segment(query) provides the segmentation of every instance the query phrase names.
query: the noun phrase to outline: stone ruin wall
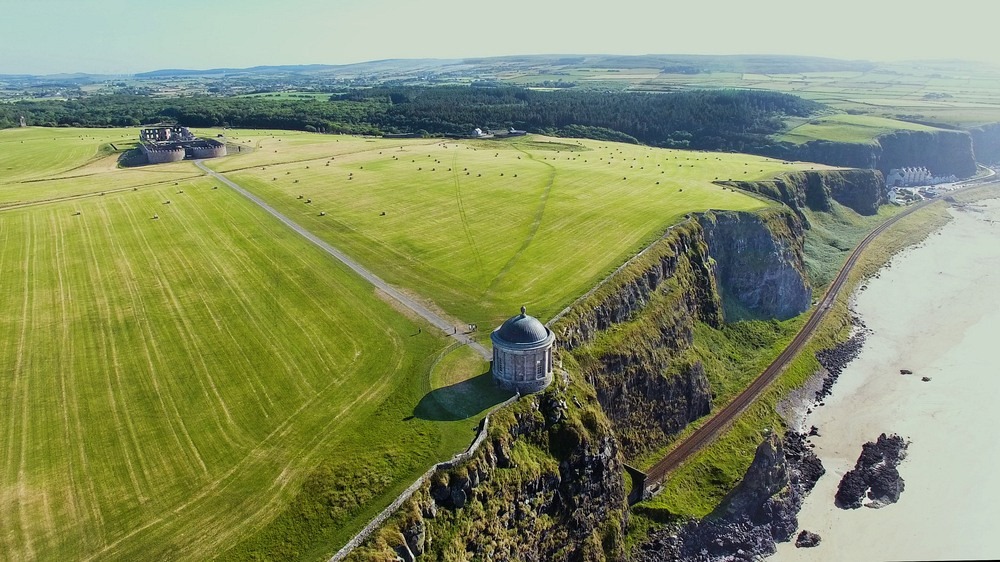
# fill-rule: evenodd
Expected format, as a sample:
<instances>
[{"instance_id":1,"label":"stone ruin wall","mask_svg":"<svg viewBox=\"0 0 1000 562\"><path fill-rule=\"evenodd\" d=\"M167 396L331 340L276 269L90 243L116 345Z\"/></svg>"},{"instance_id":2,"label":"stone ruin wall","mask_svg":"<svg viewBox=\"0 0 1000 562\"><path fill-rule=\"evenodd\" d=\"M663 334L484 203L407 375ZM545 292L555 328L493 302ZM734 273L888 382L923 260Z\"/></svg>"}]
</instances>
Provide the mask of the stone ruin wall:
<instances>
[{"instance_id":1,"label":"stone ruin wall","mask_svg":"<svg viewBox=\"0 0 1000 562\"><path fill-rule=\"evenodd\" d=\"M192 146L192 156L197 159L223 157L227 155L227 150L225 144L215 140L206 141L208 146Z\"/></svg>"},{"instance_id":2,"label":"stone ruin wall","mask_svg":"<svg viewBox=\"0 0 1000 562\"><path fill-rule=\"evenodd\" d=\"M140 148L145 156L149 164L154 164L174 162L183 160L185 156L185 149L182 147L152 147L141 143Z\"/></svg>"}]
</instances>

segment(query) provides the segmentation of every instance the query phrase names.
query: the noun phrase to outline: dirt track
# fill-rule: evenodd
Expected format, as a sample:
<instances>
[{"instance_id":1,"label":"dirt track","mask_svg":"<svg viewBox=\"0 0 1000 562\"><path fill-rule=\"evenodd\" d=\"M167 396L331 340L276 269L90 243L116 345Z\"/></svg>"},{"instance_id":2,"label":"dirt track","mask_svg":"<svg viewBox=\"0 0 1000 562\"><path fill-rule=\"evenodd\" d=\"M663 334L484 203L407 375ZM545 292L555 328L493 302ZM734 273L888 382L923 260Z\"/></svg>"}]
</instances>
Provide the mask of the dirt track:
<instances>
[{"instance_id":1,"label":"dirt track","mask_svg":"<svg viewBox=\"0 0 1000 562\"><path fill-rule=\"evenodd\" d=\"M245 197L352 270L384 293L444 332L448 336L471 347L487 360L491 359L490 352L457 329L458 322L451 322L435 313L425 306L388 283L336 248L327 243L222 174L206 167L201 160L195 160L195 165L207 174L223 183Z\"/></svg>"}]
</instances>

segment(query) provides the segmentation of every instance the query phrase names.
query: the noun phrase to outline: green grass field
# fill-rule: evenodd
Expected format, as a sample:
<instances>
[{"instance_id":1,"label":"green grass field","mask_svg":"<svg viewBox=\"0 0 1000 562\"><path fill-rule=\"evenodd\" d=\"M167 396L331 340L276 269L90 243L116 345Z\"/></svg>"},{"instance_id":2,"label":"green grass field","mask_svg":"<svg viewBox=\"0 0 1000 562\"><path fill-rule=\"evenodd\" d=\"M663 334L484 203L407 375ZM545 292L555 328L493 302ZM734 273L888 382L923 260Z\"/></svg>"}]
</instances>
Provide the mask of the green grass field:
<instances>
[{"instance_id":1,"label":"green grass field","mask_svg":"<svg viewBox=\"0 0 1000 562\"><path fill-rule=\"evenodd\" d=\"M127 190L170 185L177 181L202 175L190 162L180 162L159 166L117 170L112 144L121 151L133 147L138 137L138 129L123 129L25 128L0 131L0 209L19 205L45 203L58 199L71 199L119 190Z\"/></svg>"},{"instance_id":2,"label":"green grass field","mask_svg":"<svg viewBox=\"0 0 1000 562\"><path fill-rule=\"evenodd\" d=\"M772 159L736 154L679 151L594 141L527 137L514 140L449 141L369 139L297 133L229 131L231 141L258 148L255 152L209 163L321 237L351 254L390 282L430 300L456 319L492 328L525 304L531 313L546 321L686 214L711 208L753 210L767 203L710 183L716 179L757 179L810 165L786 165Z\"/></svg>"},{"instance_id":3,"label":"green grass field","mask_svg":"<svg viewBox=\"0 0 1000 562\"><path fill-rule=\"evenodd\" d=\"M231 556L327 556L428 466L466 447L481 412L505 396L482 393L476 403L459 403L463 375L475 381L483 366L449 359L436 368L448 342L395 310L361 280L238 195L203 177L120 191L134 171L109 168L94 178L108 193L0 210L0 362L7 367L0 385L0 551L6 559L205 559L231 549ZM47 171L4 160L24 177L63 176L76 166L109 166L105 160L92 161L105 138L90 130L91 148L45 162ZM441 389L431 384L432 372L449 372ZM310 514L319 506L327 515L319 528ZM76 179L63 183L70 193L79 191Z\"/></svg>"},{"instance_id":4,"label":"green grass field","mask_svg":"<svg viewBox=\"0 0 1000 562\"><path fill-rule=\"evenodd\" d=\"M174 559L321 558L330 554L424 470L467 446L482 413L508 396L494 389L483 360L394 308L365 283L241 196L205 177L188 162L118 170L108 144L132 142L135 130L25 129L0 131L0 299L0 358L9 373L0 384L0 552L13 559ZM765 202L710 184L713 179L758 179L790 168L772 160L738 155L655 150L637 146L534 137L510 141L389 140L288 133L229 131L230 140L253 149L211 163L311 230L347 251L394 284L487 331L523 303L545 319L687 213L708 208L755 209Z\"/></svg>"},{"instance_id":5,"label":"green grass field","mask_svg":"<svg viewBox=\"0 0 1000 562\"><path fill-rule=\"evenodd\" d=\"M812 119L793 128L778 136L778 140L800 144L815 140L823 140L850 143L869 143L875 140L878 136L899 130L920 131L937 131L938 129L924 125L868 115L835 114Z\"/></svg>"},{"instance_id":6,"label":"green grass field","mask_svg":"<svg viewBox=\"0 0 1000 562\"><path fill-rule=\"evenodd\" d=\"M982 63L950 61L878 63L868 70L759 73L740 72L735 68L728 71L707 71L694 74L673 74L658 68L591 68L570 64L541 64L497 73L498 80L519 84L531 84L545 79L577 82L577 88L621 89L662 92L691 89L737 88L782 91L817 101L835 109L887 118L964 127L981 125L1000 121L1000 73L997 67Z\"/></svg>"}]
</instances>

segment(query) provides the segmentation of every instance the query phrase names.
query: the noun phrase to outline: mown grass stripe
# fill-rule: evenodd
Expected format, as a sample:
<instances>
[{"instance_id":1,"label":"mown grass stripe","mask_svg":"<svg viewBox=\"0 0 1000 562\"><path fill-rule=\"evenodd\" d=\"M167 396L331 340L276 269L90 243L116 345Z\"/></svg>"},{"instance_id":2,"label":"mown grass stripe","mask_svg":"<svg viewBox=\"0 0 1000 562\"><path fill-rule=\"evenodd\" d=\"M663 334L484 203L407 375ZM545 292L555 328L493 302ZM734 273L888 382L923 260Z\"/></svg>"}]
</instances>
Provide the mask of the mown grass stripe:
<instances>
[{"instance_id":1,"label":"mown grass stripe","mask_svg":"<svg viewBox=\"0 0 1000 562\"><path fill-rule=\"evenodd\" d=\"M113 294L115 288L111 284L111 280L100 264L112 261L108 246L95 244L93 229L103 229L109 219L103 205L99 210L98 224L92 225L95 221L89 218L85 221L84 236L91 251L90 255L93 266L90 270L93 287L97 289L93 294L100 326L100 351L101 361L107 368L103 370L103 389L107 396L106 404L112 417L114 431L118 436L118 440L124 445L129 442L128 430L124 427L123 414L120 410L127 406L119 403L114 390L114 378L120 377L119 369L121 368L116 339L111 327L117 321L117 314L113 311L108 295ZM142 494L142 486L137 475L132 456L132 447L124 446L121 450L126 475L131 485L133 497L138 497Z\"/></svg>"},{"instance_id":2,"label":"mown grass stripe","mask_svg":"<svg viewBox=\"0 0 1000 562\"><path fill-rule=\"evenodd\" d=\"M134 309L138 312L136 319L146 369L149 377L150 391L155 396L163 422L167 425L172 439L178 451L198 465L201 475L208 475L208 469L197 447L193 442L168 388L160 382L159 366L165 364L163 356L149 343L155 341L148 315L146 302L141 291L136 285L137 273L131 261L124 261L124 267L127 272L127 282L130 299ZM128 207L123 200L118 200L119 210L127 220L129 228L134 232L141 228L134 210ZM130 252L140 252L140 248L134 237L130 237L133 247L126 250ZM190 475L195 476L198 472L191 470Z\"/></svg>"},{"instance_id":3,"label":"mown grass stripe","mask_svg":"<svg viewBox=\"0 0 1000 562\"><path fill-rule=\"evenodd\" d=\"M50 239L54 245L52 266L56 276L56 297L59 307L59 346L67 357L52 374L59 379L59 408L62 425L60 449L65 450L72 446L74 424L70 411L70 401L68 388L72 386L74 347L70 332L71 321L69 309L69 304L73 298L64 275L66 267L64 230L62 222L58 220L51 220ZM86 517L78 497L80 486L76 476L74 462L71 455L66 456L67 467L65 471L66 488L61 495L73 519L79 521Z\"/></svg>"},{"instance_id":4,"label":"mown grass stripe","mask_svg":"<svg viewBox=\"0 0 1000 562\"><path fill-rule=\"evenodd\" d=\"M34 556L33 542L28 527L28 515L25 509L27 500L25 467L27 459L29 424L32 418L29 408L28 378L25 367L25 355L27 344L27 336L32 326L32 270L35 262L33 253L34 239L34 218L28 218L25 226L23 283L22 288L21 329L18 335L12 374L14 385L11 392L12 403L19 403L17 415L11 417L10 429L7 438L8 445L7 464L11 478L7 482L13 482L16 487L11 498L16 502L8 512L15 513L16 521L13 531L13 543L30 556Z\"/></svg>"}]
</instances>

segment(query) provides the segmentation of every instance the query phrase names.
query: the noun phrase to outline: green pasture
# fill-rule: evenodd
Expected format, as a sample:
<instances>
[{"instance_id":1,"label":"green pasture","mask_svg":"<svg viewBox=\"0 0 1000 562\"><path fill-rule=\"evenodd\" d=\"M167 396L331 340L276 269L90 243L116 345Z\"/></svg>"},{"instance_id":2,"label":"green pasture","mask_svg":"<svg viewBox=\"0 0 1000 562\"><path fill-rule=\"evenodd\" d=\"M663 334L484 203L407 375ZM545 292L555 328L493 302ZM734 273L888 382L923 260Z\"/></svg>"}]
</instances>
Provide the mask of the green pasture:
<instances>
[{"instance_id":1,"label":"green pasture","mask_svg":"<svg viewBox=\"0 0 1000 562\"><path fill-rule=\"evenodd\" d=\"M0 186L42 178L68 174L110 153L110 143L120 143L131 148L138 139L138 129L94 129L30 127L0 130Z\"/></svg>"},{"instance_id":2,"label":"green pasture","mask_svg":"<svg viewBox=\"0 0 1000 562\"><path fill-rule=\"evenodd\" d=\"M121 151L133 148L138 138L138 129L115 129L26 128L0 130L0 209L29 204L76 199L119 191L154 187L171 186L176 182L203 174L188 161L162 165L123 169L117 169L118 153L111 148L112 144Z\"/></svg>"},{"instance_id":3,"label":"green pasture","mask_svg":"<svg viewBox=\"0 0 1000 562\"><path fill-rule=\"evenodd\" d=\"M294 162L302 162L333 157L348 157L353 155L403 146L424 145L432 145L437 141L433 139L389 139L336 135L329 135L292 131L264 130L244 130L226 129L223 134L230 145L230 157L210 162L213 169L222 172L228 172L255 167ZM195 132L214 138L223 131L216 129L195 130ZM233 149L234 146L246 147L249 152L240 152Z\"/></svg>"},{"instance_id":4,"label":"green pasture","mask_svg":"<svg viewBox=\"0 0 1000 562\"><path fill-rule=\"evenodd\" d=\"M399 312L353 274L237 194L202 177L136 189L115 189L132 171L111 170L99 175L108 193L0 210L0 359L6 374L0 385L0 559L204 559L228 552L229 558L326 557L429 466L468 446L479 415L504 395L482 394L475 403L462 400L484 369L457 350L446 354L446 339ZM91 145L36 171L17 163L23 177L46 177L88 162L105 138L90 130ZM450 373L432 387L432 373ZM77 179L64 181L71 192Z\"/></svg>"},{"instance_id":5,"label":"green pasture","mask_svg":"<svg viewBox=\"0 0 1000 562\"><path fill-rule=\"evenodd\" d=\"M353 256L390 282L431 301L460 321L491 329L524 305L537 317L549 319L687 213L713 208L751 210L767 203L710 183L716 179L756 179L808 165L786 165L771 159L745 155L665 150L633 145L529 136L512 140L426 141L379 140L321 135L277 134L245 139L261 146L258 153L208 163L249 189L311 231ZM282 157L293 163L250 166L245 163ZM229 133L242 139L243 132Z\"/></svg>"},{"instance_id":6,"label":"green pasture","mask_svg":"<svg viewBox=\"0 0 1000 562\"><path fill-rule=\"evenodd\" d=\"M920 131L935 131L939 129L924 125L869 115L834 114L816 118L795 127L778 136L778 140L802 144L814 140L823 140L850 143L868 143L874 141L878 136L899 130Z\"/></svg>"},{"instance_id":7,"label":"green pasture","mask_svg":"<svg viewBox=\"0 0 1000 562\"><path fill-rule=\"evenodd\" d=\"M623 88L645 91L669 91L681 89L731 88L764 89L785 92L823 103L837 109L889 118L961 126L974 126L1000 121L1000 70L988 65L944 63L940 64L891 63L878 65L870 71L782 73L765 74L726 72L708 72L696 74L645 73L631 69L622 69L618 72L567 67L564 71L584 85L591 79L616 84ZM547 75L549 71L544 66L530 71L521 71L515 76L518 82L531 82L537 75ZM865 126L861 125L858 137L866 137Z\"/></svg>"}]
</instances>

